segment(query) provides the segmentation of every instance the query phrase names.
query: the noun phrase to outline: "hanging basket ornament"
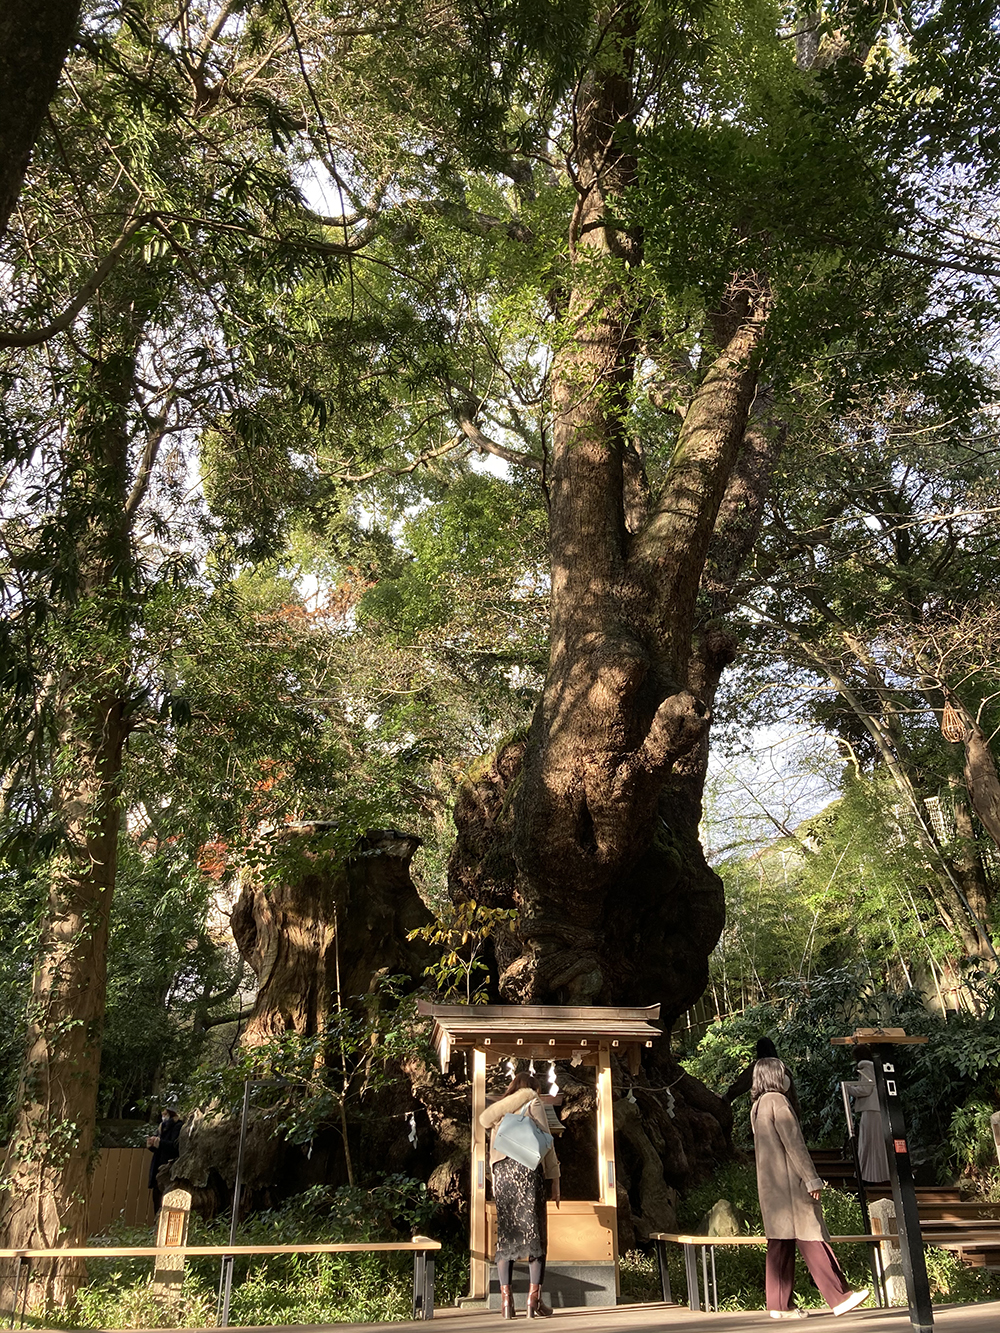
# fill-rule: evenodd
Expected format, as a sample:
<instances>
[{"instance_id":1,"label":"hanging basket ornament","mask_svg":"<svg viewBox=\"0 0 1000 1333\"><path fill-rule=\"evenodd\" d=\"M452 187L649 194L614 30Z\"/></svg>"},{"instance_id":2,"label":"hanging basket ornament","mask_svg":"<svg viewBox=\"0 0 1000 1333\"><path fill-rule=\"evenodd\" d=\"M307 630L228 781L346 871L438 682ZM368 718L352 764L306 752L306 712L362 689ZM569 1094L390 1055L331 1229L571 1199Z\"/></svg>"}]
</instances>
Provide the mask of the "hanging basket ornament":
<instances>
[{"instance_id":1,"label":"hanging basket ornament","mask_svg":"<svg viewBox=\"0 0 1000 1333\"><path fill-rule=\"evenodd\" d=\"M963 718L950 702L946 702L941 714L941 732L945 739L954 742L960 742L965 740L966 728Z\"/></svg>"}]
</instances>

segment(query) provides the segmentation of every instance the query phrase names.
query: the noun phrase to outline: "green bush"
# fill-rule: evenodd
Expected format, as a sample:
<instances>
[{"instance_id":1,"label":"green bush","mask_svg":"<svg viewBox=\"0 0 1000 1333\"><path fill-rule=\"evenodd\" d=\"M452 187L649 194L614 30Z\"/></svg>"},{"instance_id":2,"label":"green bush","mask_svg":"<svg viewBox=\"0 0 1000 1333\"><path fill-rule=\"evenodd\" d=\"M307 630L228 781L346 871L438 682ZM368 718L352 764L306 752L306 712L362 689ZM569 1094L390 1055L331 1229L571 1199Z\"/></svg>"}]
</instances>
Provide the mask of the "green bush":
<instances>
[{"instance_id":1,"label":"green bush","mask_svg":"<svg viewBox=\"0 0 1000 1333\"><path fill-rule=\"evenodd\" d=\"M411 1253L361 1253L351 1254L239 1257L234 1264L229 1322L234 1326L321 1324L409 1320L411 1313L413 1260ZM375 1240L408 1240L413 1233L434 1234L441 1209L421 1181L391 1175L370 1189L314 1187L277 1208L252 1215L239 1228L238 1243L260 1245ZM184 1283L172 1305L161 1304L152 1294L151 1259L110 1257L89 1262L89 1280L69 1309L48 1311L43 1320L45 1328L73 1329L184 1328L215 1325L220 1260L194 1257L187 1264ZM435 1280L436 1300L445 1305L467 1288L468 1254L464 1245L444 1248L437 1256ZM190 1244L227 1244L230 1222L224 1215L207 1224L192 1216ZM115 1225L101 1241L129 1248L149 1244L148 1230Z\"/></svg>"},{"instance_id":2,"label":"green bush","mask_svg":"<svg viewBox=\"0 0 1000 1333\"><path fill-rule=\"evenodd\" d=\"M846 1035L859 1026L899 1026L910 1034L928 1036L927 1045L894 1048L892 1057L900 1077L911 1152L925 1179L945 1182L963 1173L981 1189L989 1186L976 1178L996 1167L990 1150L989 1114L1000 1106L1000 978L970 973L966 984L976 998L980 1013L952 1013L946 1019L927 1010L917 990L875 991L865 971L845 966L808 978L797 978L778 984L780 998L713 1024L683 1062L690 1073L721 1094L750 1059L756 1038L769 1035L793 1074L802 1110L803 1129L807 1142L816 1147L841 1147L846 1131L839 1082L853 1077L854 1063L850 1050L830 1045L830 1037ZM749 1097L734 1103L734 1145L748 1149L753 1141L749 1126Z\"/></svg>"}]
</instances>

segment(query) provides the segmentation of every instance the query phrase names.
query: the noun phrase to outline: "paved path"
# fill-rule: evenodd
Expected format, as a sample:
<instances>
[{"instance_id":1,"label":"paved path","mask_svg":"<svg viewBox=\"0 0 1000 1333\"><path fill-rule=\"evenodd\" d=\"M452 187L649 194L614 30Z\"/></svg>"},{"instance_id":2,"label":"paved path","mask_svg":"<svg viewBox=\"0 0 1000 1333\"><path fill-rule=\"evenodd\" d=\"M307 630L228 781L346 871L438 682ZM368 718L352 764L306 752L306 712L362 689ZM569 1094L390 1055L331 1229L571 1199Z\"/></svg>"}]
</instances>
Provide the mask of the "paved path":
<instances>
[{"instance_id":1,"label":"paved path","mask_svg":"<svg viewBox=\"0 0 1000 1333\"><path fill-rule=\"evenodd\" d=\"M551 1323L530 1325L533 1333L546 1329L554 1333L674 1333L691 1333L700 1328L705 1333L749 1333L753 1330L829 1329L830 1333L910 1333L911 1325L906 1309L865 1309L837 1318L827 1311L811 1311L809 1321L772 1321L765 1311L706 1313L661 1303L557 1311ZM505 1333L509 1325L497 1313L438 1307L433 1324L414 1322L386 1324L340 1324L329 1326L275 1326L243 1333L309 1333L321 1327L334 1329L334 1333L393 1333L393 1329L413 1333L430 1333L436 1323L441 1333ZM935 1328L942 1333L1000 1333L1000 1302L987 1302L976 1304L934 1306ZM527 1333L526 1320L520 1324L522 1333Z\"/></svg>"}]
</instances>

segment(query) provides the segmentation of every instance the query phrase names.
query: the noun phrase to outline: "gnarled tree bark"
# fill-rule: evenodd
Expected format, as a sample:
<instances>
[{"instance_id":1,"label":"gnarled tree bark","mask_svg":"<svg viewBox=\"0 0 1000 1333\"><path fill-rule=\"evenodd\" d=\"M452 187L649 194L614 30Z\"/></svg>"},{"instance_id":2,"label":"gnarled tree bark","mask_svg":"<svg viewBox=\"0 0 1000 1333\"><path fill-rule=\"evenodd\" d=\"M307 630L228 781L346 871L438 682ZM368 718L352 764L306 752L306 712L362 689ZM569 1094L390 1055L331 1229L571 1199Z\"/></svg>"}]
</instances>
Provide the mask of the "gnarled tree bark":
<instances>
[{"instance_id":1,"label":"gnarled tree bark","mask_svg":"<svg viewBox=\"0 0 1000 1333\"><path fill-rule=\"evenodd\" d=\"M626 415L636 360L637 293L632 273L642 256L641 238L615 219L615 200L636 182L636 161L626 146L633 116L629 8L615 18L608 41L620 58L594 70L582 84L576 108L576 207L571 224L572 277L564 335L553 369L553 440L550 470L551 637L547 680L527 738L514 741L460 797L456 810L459 837L450 867L453 895L518 906L520 953L504 970L500 988L509 1000L576 1003L661 1001L666 1024L699 996L707 980L707 959L724 921L721 884L704 862L691 805L673 801L667 783L674 765L705 739L709 709L690 685L705 685L691 669L700 582L726 488L741 450L757 379L770 298L766 282L750 275L733 278L711 326L716 342L683 423L665 482L649 499Z\"/></svg>"}]
</instances>

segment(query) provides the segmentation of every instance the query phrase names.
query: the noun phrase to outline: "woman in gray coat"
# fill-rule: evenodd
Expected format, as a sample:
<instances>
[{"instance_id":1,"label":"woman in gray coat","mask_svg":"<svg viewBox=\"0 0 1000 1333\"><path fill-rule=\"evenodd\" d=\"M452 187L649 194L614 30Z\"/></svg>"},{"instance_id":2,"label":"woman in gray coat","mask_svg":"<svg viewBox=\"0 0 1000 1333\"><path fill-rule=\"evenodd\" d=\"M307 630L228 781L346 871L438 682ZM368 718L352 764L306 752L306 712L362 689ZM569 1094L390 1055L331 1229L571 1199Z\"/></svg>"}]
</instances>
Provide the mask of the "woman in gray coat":
<instances>
[{"instance_id":1,"label":"woman in gray coat","mask_svg":"<svg viewBox=\"0 0 1000 1333\"><path fill-rule=\"evenodd\" d=\"M858 1046L857 1051L857 1081L844 1083L846 1091L854 1100L854 1110L859 1114L858 1131L858 1157L863 1184L881 1184L889 1181L889 1165L874 1073L874 1066L869 1048Z\"/></svg>"},{"instance_id":2,"label":"woman in gray coat","mask_svg":"<svg viewBox=\"0 0 1000 1333\"><path fill-rule=\"evenodd\" d=\"M788 1075L780 1059L758 1059L753 1073L751 1123L754 1135L759 1198L767 1244L766 1269L766 1303L772 1319L803 1318L806 1313L792 1304L796 1244L814 1281L835 1315L841 1315L859 1305L868 1295L867 1289L856 1292L849 1288L831 1247L819 1200L824 1181L817 1175L798 1122L787 1098Z\"/></svg>"}]
</instances>

